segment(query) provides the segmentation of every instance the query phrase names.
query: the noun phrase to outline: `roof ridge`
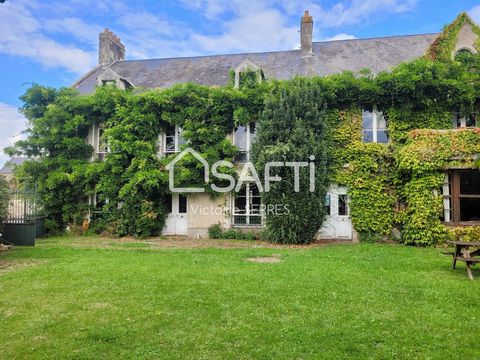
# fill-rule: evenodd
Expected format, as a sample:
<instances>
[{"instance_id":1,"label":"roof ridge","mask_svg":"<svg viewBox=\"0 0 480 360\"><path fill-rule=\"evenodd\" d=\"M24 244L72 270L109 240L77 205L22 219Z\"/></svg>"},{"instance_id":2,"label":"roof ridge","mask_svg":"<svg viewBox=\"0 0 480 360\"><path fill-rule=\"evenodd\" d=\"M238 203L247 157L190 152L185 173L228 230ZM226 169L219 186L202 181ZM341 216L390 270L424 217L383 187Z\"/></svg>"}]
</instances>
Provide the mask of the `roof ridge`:
<instances>
[{"instance_id":1,"label":"roof ridge","mask_svg":"<svg viewBox=\"0 0 480 360\"><path fill-rule=\"evenodd\" d=\"M426 36L430 36L442 34L440 32L436 32L434 33L410 34L404 35L379 36L375 37L360 38L346 39L332 40L313 42L314 43L325 43L336 42L355 41L361 41L370 40L383 39L402 38L409 37Z\"/></svg>"},{"instance_id":2,"label":"roof ridge","mask_svg":"<svg viewBox=\"0 0 480 360\"><path fill-rule=\"evenodd\" d=\"M115 64L118 64L132 62L138 62L156 60L165 60L188 59L192 59L211 58L225 56L234 56L232 55L242 56L253 55L270 54L301 51L300 49L291 49L289 50L280 50L257 52L251 52L229 53L206 55L187 56L183 56L160 58L134 59L122 60L118 60L109 66L109 67ZM317 41L312 43L317 44L321 44L339 42L358 41L362 41L380 39L385 39L398 38L409 37L424 36L437 35L441 33L426 33L424 34L400 35L384 36L365 38L346 39L340 40L335 40Z\"/></svg>"}]
</instances>

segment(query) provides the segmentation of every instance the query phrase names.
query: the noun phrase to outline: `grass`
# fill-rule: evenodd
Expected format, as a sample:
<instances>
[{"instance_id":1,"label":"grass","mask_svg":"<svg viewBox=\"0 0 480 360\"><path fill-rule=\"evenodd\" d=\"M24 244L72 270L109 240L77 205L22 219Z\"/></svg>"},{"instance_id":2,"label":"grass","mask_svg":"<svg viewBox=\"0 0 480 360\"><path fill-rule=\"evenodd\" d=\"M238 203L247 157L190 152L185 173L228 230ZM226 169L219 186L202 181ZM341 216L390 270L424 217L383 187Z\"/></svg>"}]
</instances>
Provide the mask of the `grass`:
<instances>
[{"instance_id":1,"label":"grass","mask_svg":"<svg viewBox=\"0 0 480 360\"><path fill-rule=\"evenodd\" d=\"M463 263L454 271L450 270L450 260L434 249L420 249L388 245L336 245L312 248L224 248L166 249L139 241L125 245L115 240L58 238L40 241L36 248L18 248L0 256L0 359L61 358L232 359L329 359L342 358L365 359L438 359L477 358L480 351L480 278L472 282L467 279ZM248 257L273 256L282 258L281 263L258 263L246 261Z\"/></svg>"}]
</instances>

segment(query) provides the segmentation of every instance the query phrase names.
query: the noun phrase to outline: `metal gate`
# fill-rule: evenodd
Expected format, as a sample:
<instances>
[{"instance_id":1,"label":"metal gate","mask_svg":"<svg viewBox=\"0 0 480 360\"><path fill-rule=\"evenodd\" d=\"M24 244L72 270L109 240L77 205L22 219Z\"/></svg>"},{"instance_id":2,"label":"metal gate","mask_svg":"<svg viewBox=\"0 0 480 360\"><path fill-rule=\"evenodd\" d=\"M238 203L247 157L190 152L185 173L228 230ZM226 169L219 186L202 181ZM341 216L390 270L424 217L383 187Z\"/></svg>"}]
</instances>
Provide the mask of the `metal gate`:
<instances>
[{"instance_id":1,"label":"metal gate","mask_svg":"<svg viewBox=\"0 0 480 360\"><path fill-rule=\"evenodd\" d=\"M13 189L10 194L10 198L8 211L8 215L3 224L2 241L7 244L22 246L33 246L35 243L35 239L44 235L44 219L41 206L38 198L36 189Z\"/></svg>"}]
</instances>

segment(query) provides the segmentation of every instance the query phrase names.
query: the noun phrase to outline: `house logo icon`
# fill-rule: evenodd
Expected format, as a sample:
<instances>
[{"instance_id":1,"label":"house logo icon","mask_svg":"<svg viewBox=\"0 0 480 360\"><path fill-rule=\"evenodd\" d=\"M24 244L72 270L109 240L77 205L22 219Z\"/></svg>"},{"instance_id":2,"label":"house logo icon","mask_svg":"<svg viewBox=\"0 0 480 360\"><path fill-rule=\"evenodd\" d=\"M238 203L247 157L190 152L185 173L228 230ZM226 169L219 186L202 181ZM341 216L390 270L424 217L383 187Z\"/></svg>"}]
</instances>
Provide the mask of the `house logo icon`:
<instances>
[{"instance_id":1,"label":"house logo icon","mask_svg":"<svg viewBox=\"0 0 480 360\"><path fill-rule=\"evenodd\" d=\"M205 188L175 188L175 165L186 156L190 154L202 164L205 170L204 173L204 180L206 184L209 182L209 178L210 168L208 163L198 152L191 148L186 148L175 157L166 167L169 172L169 190L173 193L198 193L205 192Z\"/></svg>"}]
</instances>

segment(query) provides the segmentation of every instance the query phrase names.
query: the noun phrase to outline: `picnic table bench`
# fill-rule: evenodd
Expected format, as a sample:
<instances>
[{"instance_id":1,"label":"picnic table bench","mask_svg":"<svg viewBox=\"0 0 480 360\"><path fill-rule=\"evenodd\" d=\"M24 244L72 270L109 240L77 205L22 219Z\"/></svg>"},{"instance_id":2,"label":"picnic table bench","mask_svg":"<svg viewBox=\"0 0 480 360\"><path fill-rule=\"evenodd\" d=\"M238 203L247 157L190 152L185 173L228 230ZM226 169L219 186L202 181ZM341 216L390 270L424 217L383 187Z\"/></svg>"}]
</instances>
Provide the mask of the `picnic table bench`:
<instances>
[{"instance_id":1,"label":"picnic table bench","mask_svg":"<svg viewBox=\"0 0 480 360\"><path fill-rule=\"evenodd\" d=\"M457 260L466 262L467 274L470 280L474 279L472 271L471 266L476 263L480 263L480 242L473 242L451 241L446 242L455 246L455 250L453 254L452 265L452 269L455 269ZM478 249L471 251L469 249L471 247Z\"/></svg>"}]
</instances>

